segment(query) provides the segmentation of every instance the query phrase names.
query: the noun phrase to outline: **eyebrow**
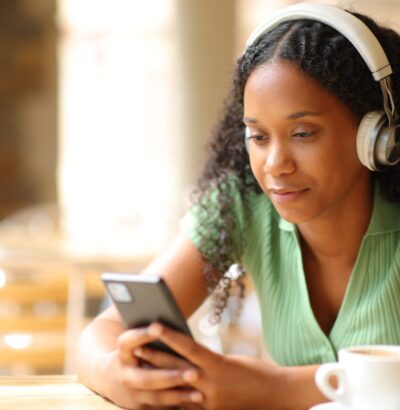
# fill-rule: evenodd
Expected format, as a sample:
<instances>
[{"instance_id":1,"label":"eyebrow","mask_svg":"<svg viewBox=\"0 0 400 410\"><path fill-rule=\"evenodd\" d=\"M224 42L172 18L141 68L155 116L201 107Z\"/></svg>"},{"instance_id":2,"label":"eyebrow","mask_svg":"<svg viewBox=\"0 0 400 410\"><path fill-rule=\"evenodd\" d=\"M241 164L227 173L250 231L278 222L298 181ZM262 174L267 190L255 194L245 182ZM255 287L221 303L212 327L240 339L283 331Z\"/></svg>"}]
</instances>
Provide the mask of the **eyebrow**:
<instances>
[{"instance_id":1,"label":"eyebrow","mask_svg":"<svg viewBox=\"0 0 400 410\"><path fill-rule=\"evenodd\" d=\"M289 119L297 119L306 116L319 116L323 114L321 113L310 111L300 111L288 115L286 118Z\"/></svg>"},{"instance_id":2,"label":"eyebrow","mask_svg":"<svg viewBox=\"0 0 400 410\"><path fill-rule=\"evenodd\" d=\"M285 117L288 119L293 120L298 119L305 116L319 116L323 114L321 113L310 111L298 111L300 112L295 112ZM249 117L243 117L243 122L246 124L255 124L259 121L257 119Z\"/></svg>"}]
</instances>

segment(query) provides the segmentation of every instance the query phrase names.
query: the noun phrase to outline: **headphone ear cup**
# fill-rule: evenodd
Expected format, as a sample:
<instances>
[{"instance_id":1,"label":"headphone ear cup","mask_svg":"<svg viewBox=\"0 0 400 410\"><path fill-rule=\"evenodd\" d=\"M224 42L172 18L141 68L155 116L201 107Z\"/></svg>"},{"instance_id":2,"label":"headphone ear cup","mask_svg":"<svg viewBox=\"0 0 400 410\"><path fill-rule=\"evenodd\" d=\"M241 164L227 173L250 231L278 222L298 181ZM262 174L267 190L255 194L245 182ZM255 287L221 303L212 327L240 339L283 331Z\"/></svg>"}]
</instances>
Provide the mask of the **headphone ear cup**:
<instances>
[{"instance_id":1,"label":"headphone ear cup","mask_svg":"<svg viewBox=\"0 0 400 410\"><path fill-rule=\"evenodd\" d=\"M361 163L372 171L376 171L378 169L378 165L376 162L376 151L377 141L386 122L386 117L383 111L370 111L362 119L358 128L356 142L357 154Z\"/></svg>"}]
</instances>

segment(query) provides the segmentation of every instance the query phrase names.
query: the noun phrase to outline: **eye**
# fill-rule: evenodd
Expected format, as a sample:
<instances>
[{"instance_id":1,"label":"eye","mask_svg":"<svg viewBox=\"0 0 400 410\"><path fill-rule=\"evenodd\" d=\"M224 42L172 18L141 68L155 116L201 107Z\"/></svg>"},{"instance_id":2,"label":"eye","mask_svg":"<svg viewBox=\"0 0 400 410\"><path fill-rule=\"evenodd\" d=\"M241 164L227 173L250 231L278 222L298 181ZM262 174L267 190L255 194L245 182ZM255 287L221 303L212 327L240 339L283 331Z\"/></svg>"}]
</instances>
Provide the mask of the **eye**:
<instances>
[{"instance_id":1,"label":"eye","mask_svg":"<svg viewBox=\"0 0 400 410\"><path fill-rule=\"evenodd\" d=\"M256 135L251 135L247 138L250 140L253 140L257 145L261 145L267 141L268 141L269 138L267 136L259 134L254 134Z\"/></svg>"},{"instance_id":2,"label":"eye","mask_svg":"<svg viewBox=\"0 0 400 410\"><path fill-rule=\"evenodd\" d=\"M298 131L300 132L296 132L292 135L295 137L299 137L297 138L303 139L312 137L315 133L314 131Z\"/></svg>"}]
</instances>

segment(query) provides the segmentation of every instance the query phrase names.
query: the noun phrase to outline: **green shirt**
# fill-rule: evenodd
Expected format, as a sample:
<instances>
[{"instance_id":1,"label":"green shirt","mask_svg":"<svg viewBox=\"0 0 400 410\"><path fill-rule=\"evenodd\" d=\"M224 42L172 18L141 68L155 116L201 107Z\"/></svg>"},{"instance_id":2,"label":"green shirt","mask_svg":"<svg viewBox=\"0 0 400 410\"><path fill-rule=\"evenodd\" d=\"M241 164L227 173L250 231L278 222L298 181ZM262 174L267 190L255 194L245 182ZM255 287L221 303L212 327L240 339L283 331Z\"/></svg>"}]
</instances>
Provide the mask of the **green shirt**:
<instances>
[{"instance_id":1,"label":"green shirt","mask_svg":"<svg viewBox=\"0 0 400 410\"><path fill-rule=\"evenodd\" d=\"M376 186L371 220L361 244L356 262L338 315L329 335L324 334L313 313L309 298L296 226L280 218L266 195L262 194L251 196L249 212L246 213L238 190L232 203L238 226L237 232L241 232L244 237L244 249L242 253L241 261L254 283L258 298L261 312L263 336L267 350L280 365L302 365L335 361L339 349L347 346L365 344L400 344L400 204L387 202L380 194L380 188ZM197 247L199 243L198 233L199 227L198 220L199 208L194 206L186 215L182 221L182 226ZM215 209L215 196L211 195L209 202L210 210Z\"/></svg>"}]
</instances>

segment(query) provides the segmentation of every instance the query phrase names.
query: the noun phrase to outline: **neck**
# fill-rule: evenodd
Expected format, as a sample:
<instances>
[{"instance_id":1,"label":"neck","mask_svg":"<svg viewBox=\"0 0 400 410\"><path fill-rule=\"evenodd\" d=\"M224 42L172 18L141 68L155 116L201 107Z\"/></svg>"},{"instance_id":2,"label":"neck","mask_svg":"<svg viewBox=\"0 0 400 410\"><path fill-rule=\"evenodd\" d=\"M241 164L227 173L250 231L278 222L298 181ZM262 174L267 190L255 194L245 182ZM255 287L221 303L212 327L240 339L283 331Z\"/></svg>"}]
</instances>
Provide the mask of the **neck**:
<instances>
[{"instance_id":1,"label":"neck","mask_svg":"<svg viewBox=\"0 0 400 410\"><path fill-rule=\"evenodd\" d=\"M340 261L354 265L364 235L367 230L369 222L371 217L373 205L373 192L372 181L368 181L353 188L351 193L346 196L339 206L327 212L323 215L311 221L298 225L298 227L301 237L303 251L318 260L328 260L335 259L335 263Z\"/></svg>"}]
</instances>

